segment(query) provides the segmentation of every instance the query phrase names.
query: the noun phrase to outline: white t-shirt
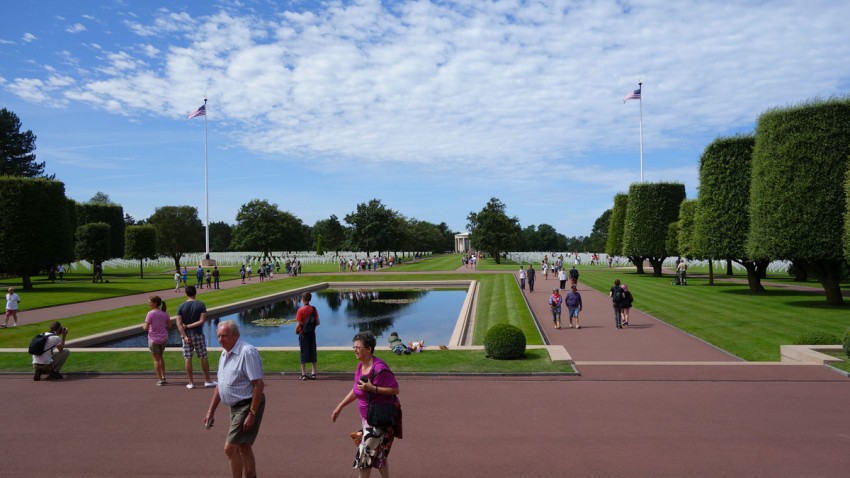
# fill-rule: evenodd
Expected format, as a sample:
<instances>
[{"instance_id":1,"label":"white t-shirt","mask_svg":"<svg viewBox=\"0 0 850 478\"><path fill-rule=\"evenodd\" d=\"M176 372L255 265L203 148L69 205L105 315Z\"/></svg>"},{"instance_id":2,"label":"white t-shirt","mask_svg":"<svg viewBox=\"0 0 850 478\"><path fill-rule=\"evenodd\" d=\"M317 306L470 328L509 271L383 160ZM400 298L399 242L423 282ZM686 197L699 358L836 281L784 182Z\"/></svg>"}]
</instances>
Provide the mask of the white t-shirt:
<instances>
[{"instance_id":1,"label":"white t-shirt","mask_svg":"<svg viewBox=\"0 0 850 478\"><path fill-rule=\"evenodd\" d=\"M47 341L45 348L45 352L39 356L33 355L32 364L38 364L44 365L52 363L53 358L53 349L61 343L62 341L61 337L57 335L50 333L53 335L48 336Z\"/></svg>"},{"instance_id":2,"label":"white t-shirt","mask_svg":"<svg viewBox=\"0 0 850 478\"><path fill-rule=\"evenodd\" d=\"M15 293L10 294L6 293L6 310L17 310L19 301L20 301L20 297Z\"/></svg>"}]
</instances>

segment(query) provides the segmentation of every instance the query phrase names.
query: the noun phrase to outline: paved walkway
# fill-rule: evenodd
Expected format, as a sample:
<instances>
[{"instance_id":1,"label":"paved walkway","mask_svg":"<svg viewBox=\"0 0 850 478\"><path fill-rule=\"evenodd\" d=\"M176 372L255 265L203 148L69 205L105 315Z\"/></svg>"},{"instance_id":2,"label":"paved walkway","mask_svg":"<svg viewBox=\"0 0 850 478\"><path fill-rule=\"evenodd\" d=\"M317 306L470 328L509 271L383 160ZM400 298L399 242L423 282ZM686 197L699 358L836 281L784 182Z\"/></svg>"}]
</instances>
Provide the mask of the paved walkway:
<instances>
[{"instance_id":1,"label":"paved walkway","mask_svg":"<svg viewBox=\"0 0 850 478\"><path fill-rule=\"evenodd\" d=\"M728 476L843 477L848 473L850 438L850 380L823 367L747 363L633 309L630 328L615 330L609 298L580 285L585 305L581 329L553 330L546 300L557 280L537 281L537 292L526 295L550 342L565 345L576 361L582 377L548 381L524 378L492 379L481 377L401 377L406 439L397 441L391 455L393 477L549 477L553 476L636 477ZM223 425L205 431L200 422L211 397L210 389L188 390L181 386L156 387L149 376L71 376L63 382L33 382L28 374L0 377L0 394L4 399L2 418L3 454L0 476L112 477L117 476L229 476L222 448L225 432ZM271 373L267 378L267 414L255 448L260 476L324 477L355 476L350 467L354 449L348 437L358 420L354 406L349 406L335 425L330 420L330 412L351 387L349 380L324 377L310 383ZM149 294L126 299L125 305L143 302ZM219 424L224 424L225 410L218 411Z\"/></svg>"}]
</instances>

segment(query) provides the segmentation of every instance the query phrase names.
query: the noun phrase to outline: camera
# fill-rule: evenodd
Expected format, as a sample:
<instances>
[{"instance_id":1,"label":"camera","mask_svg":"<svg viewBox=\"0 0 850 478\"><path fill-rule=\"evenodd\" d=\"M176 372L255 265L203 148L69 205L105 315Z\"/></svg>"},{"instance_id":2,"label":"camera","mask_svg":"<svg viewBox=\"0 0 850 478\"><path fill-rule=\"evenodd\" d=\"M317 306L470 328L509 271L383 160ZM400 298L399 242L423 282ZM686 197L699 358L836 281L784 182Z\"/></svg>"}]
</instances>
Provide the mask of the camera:
<instances>
[{"instance_id":1,"label":"camera","mask_svg":"<svg viewBox=\"0 0 850 478\"><path fill-rule=\"evenodd\" d=\"M69 332L68 331L67 327L62 327L61 332L64 336L65 335Z\"/></svg>"},{"instance_id":2,"label":"camera","mask_svg":"<svg viewBox=\"0 0 850 478\"><path fill-rule=\"evenodd\" d=\"M368 383L369 381L369 377L365 375L364 375L360 377L360 381L363 383Z\"/></svg>"}]
</instances>

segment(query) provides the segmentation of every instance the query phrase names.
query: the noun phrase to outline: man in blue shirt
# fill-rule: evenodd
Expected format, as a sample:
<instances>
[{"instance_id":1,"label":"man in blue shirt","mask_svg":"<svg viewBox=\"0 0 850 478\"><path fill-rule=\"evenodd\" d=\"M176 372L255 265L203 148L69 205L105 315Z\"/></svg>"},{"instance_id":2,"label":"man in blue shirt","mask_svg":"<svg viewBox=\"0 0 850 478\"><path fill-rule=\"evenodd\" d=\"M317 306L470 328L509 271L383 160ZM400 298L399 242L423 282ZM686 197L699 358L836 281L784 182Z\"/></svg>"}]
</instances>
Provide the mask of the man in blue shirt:
<instances>
[{"instance_id":1,"label":"man in blue shirt","mask_svg":"<svg viewBox=\"0 0 850 478\"><path fill-rule=\"evenodd\" d=\"M196 293L196 288L190 285L185 288L185 293L187 297L187 301L180 305L177 312L176 321L178 329L183 339L183 353L188 380L187 388L191 389L195 388L193 376L192 361L193 351L197 355L201 362L203 372L205 379L205 387L212 387L217 384L210 379L209 365L203 328L206 318L206 308L204 303L195 299Z\"/></svg>"}]
</instances>

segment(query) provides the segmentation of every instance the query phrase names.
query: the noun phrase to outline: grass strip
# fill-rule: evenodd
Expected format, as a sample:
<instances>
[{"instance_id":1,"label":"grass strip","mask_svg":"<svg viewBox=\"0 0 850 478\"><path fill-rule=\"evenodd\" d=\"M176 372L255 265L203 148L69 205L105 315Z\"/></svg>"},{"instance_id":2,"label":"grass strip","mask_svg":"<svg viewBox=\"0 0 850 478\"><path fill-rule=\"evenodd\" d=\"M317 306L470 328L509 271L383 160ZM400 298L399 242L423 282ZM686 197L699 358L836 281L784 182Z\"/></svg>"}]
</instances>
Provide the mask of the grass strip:
<instances>
[{"instance_id":1,"label":"grass strip","mask_svg":"<svg viewBox=\"0 0 850 478\"><path fill-rule=\"evenodd\" d=\"M574 371L571 365L563 363L552 363L545 349L529 349L524 360L494 360L486 358L483 350L464 350L430 351L426 349L423 353L398 356L388 351L379 350L376 354L386 361L395 372L438 373L495 373L516 374L539 373L569 373ZM153 377L153 366L151 354L147 352L88 352L83 349L74 349L62 371L71 373L94 372L105 373L150 372ZM265 373L299 373L299 351L261 351ZM320 373L335 372L352 373L357 363L351 351L318 351L318 366ZM25 353L0 353L0 372L32 372L31 357ZM166 371L172 375L176 373L183 374L184 362L180 350L166 350L164 355ZM211 370L217 370L219 354L212 351L209 356ZM193 365L197 375L200 371L200 366L196 358Z\"/></svg>"}]
</instances>

